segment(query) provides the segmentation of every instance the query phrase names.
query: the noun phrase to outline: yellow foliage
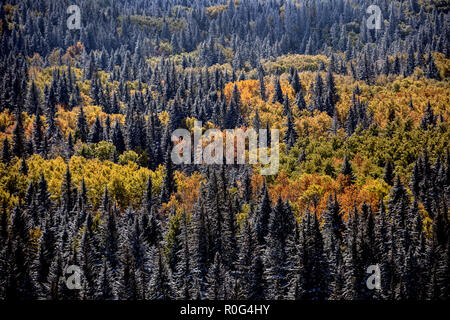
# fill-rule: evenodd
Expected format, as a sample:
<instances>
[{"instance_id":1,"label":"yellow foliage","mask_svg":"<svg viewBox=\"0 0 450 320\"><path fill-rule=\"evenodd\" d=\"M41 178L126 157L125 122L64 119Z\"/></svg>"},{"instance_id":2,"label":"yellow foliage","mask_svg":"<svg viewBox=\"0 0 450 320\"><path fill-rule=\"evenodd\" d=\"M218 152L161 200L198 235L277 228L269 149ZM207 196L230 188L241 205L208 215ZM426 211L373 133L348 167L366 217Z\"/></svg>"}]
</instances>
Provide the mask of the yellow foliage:
<instances>
[{"instance_id":1,"label":"yellow foliage","mask_svg":"<svg viewBox=\"0 0 450 320\"><path fill-rule=\"evenodd\" d=\"M209 18L215 19L219 14L228 8L228 5L218 5L216 6L207 7L206 9L206 12Z\"/></svg>"},{"instance_id":2,"label":"yellow foliage","mask_svg":"<svg viewBox=\"0 0 450 320\"><path fill-rule=\"evenodd\" d=\"M267 62L263 61L264 69L271 73L275 73L277 70L284 73L289 71L290 67L292 67L300 71L314 71L318 70L321 63L327 65L329 61L328 58L322 55L317 55L313 56L309 55L289 54L278 57L274 62L269 61Z\"/></svg>"},{"instance_id":3,"label":"yellow foliage","mask_svg":"<svg viewBox=\"0 0 450 320\"><path fill-rule=\"evenodd\" d=\"M107 187L111 195L117 202L121 208L125 208L131 205L135 207L140 205L149 174L152 176L153 188L154 194L159 194L163 173L163 167L159 168L154 172L146 168L140 167L135 162L130 162L125 165L120 165L107 161L100 161L97 159L87 159L77 156L73 156L69 162L69 167L72 174L72 180L75 186L80 187L83 178L85 182L88 190L88 195L94 206L98 206L102 197L105 187ZM29 168L29 173L27 178L37 182L43 173L48 183L49 191L53 200L58 201L61 195L61 188L67 167L65 161L60 157L54 159L46 160L38 155L34 155L27 160L27 164ZM18 171L17 167L14 171Z\"/></svg>"}]
</instances>

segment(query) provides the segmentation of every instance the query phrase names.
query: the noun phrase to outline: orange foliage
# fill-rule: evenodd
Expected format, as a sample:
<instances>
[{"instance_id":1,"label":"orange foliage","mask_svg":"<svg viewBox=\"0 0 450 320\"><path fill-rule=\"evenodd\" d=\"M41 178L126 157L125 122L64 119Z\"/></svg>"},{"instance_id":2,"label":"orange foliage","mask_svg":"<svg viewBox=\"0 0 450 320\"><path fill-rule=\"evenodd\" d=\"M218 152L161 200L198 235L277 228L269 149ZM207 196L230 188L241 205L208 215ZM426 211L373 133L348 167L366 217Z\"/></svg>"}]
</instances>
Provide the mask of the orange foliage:
<instances>
[{"instance_id":1,"label":"orange foliage","mask_svg":"<svg viewBox=\"0 0 450 320\"><path fill-rule=\"evenodd\" d=\"M81 54L84 48L84 46L82 43L78 42L77 43L77 44L73 46L68 47L65 54L61 57L61 59L64 64L68 64L73 65L76 60Z\"/></svg>"}]
</instances>

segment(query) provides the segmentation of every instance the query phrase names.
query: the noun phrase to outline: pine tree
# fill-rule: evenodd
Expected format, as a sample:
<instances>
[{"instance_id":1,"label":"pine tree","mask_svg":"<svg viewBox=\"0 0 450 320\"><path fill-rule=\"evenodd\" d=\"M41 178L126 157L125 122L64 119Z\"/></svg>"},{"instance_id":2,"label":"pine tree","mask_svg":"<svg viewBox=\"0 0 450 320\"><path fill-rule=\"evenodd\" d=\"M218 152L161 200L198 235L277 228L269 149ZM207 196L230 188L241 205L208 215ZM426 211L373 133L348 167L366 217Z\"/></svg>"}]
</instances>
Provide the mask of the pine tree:
<instances>
[{"instance_id":1,"label":"pine tree","mask_svg":"<svg viewBox=\"0 0 450 320\"><path fill-rule=\"evenodd\" d=\"M427 65L427 69L425 73L426 77L430 79L433 79L440 80L439 70L438 69L435 63L433 56L430 51L429 55L428 53Z\"/></svg>"},{"instance_id":2,"label":"pine tree","mask_svg":"<svg viewBox=\"0 0 450 320\"><path fill-rule=\"evenodd\" d=\"M174 172L172 160L171 161L170 149L168 149L166 155L166 167L165 174L161 189L160 199L160 203L165 203L169 202L171 196L175 191L176 193L176 186L174 176Z\"/></svg>"},{"instance_id":3,"label":"pine tree","mask_svg":"<svg viewBox=\"0 0 450 320\"><path fill-rule=\"evenodd\" d=\"M83 143L87 142L88 136L88 126L84 112L82 106L78 115L77 124L77 129L78 129L76 137L80 139Z\"/></svg>"},{"instance_id":4,"label":"pine tree","mask_svg":"<svg viewBox=\"0 0 450 320\"><path fill-rule=\"evenodd\" d=\"M422 119L421 120L421 127L425 130L426 130L431 126L433 126L433 128L436 124L436 118L435 116L432 108L430 102L427 103L427 109L426 107L425 113Z\"/></svg>"},{"instance_id":5,"label":"pine tree","mask_svg":"<svg viewBox=\"0 0 450 320\"><path fill-rule=\"evenodd\" d=\"M25 151L25 137L24 132L22 115L20 111L18 111L16 115L16 124L13 130L13 143L12 154L15 156L19 157L19 158L23 156Z\"/></svg>"},{"instance_id":6,"label":"pine tree","mask_svg":"<svg viewBox=\"0 0 450 320\"><path fill-rule=\"evenodd\" d=\"M10 139L6 138L3 141L2 152L1 157L2 161L6 164L8 164L12 157L9 140Z\"/></svg>"},{"instance_id":7,"label":"pine tree","mask_svg":"<svg viewBox=\"0 0 450 320\"><path fill-rule=\"evenodd\" d=\"M70 212L72 210L74 203L74 198L72 182L72 177L69 166L68 165L64 176L64 181L61 187L62 195L62 199L63 207L66 212Z\"/></svg>"},{"instance_id":8,"label":"pine tree","mask_svg":"<svg viewBox=\"0 0 450 320\"><path fill-rule=\"evenodd\" d=\"M149 298L153 300L169 300L175 297L171 285L172 281L172 277L163 253L161 252L161 248L157 248L153 260L153 270L151 278L149 284Z\"/></svg>"},{"instance_id":9,"label":"pine tree","mask_svg":"<svg viewBox=\"0 0 450 320\"><path fill-rule=\"evenodd\" d=\"M276 206L272 209L269 220L268 233L266 237L266 250L264 254L265 276L267 283L267 290L266 295L268 298L276 300L283 299L286 293L287 281L287 257L285 249L286 241L286 235L293 230L285 230L286 226L283 218L287 213L282 202L279 198Z\"/></svg>"},{"instance_id":10,"label":"pine tree","mask_svg":"<svg viewBox=\"0 0 450 320\"><path fill-rule=\"evenodd\" d=\"M191 238L192 260L192 271L193 277L200 288L197 293L201 296L205 289L206 288L201 287L205 282L207 271L208 249L208 228L206 222L205 210L202 204L198 204L195 208L192 218L191 229Z\"/></svg>"},{"instance_id":11,"label":"pine tree","mask_svg":"<svg viewBox=\"0 0 450 320\"><path fill-rule=\"evenodd\" d=\"M112 133L111 140L115 147L118 154L122 154L126 149L125 141L121 127L120 123L116 121L113 126L112 129Z\"/></svg>"},{"instance_id":12,"label":"pine tree","mask_svg":"<svg viewBox=\"0 0 450 320\"><path fill-rule=\"evenodd\" d=\"M293 75L291 85L293 89L295 94L297 95L299 92L303 90L302 85L299 78L298 73L295 69Z\"/></svg>"},{"instance_id":13,"label":"pine tree","mask_svg":"<svg viewBox=\"0 0 450 320\"><path fill-rule=\"evenodd\" d=\"M261 66L263 65L259 65L258 71L258 75L260 90L261 99L264 101L268 100L267 99L265 82L264 81L264 76L265 76L263 67Z\"/></svg>"},{"instance_id":14,"label":"pine tree","mask_svg":"<svg viewBox=\"0 0 450 320\"><path fill-rule=\"evenodd\" d=\"M181 244L181 249L177 252L178 260L175 271L174 276L173 274L174 279L176 294L177 298L185 300L189 300L191 297L192 275L191 270L191 252L190 248L188 230L189 232L189 226L186 213L183 211L181 218L179 241Z\"/></svg>"},{"instance_id":15,"label":"pine tree","mask_svg":"<svg viewBox=\"0 0 450 320\"><path fill-rule=\"evenodd\" d=\"M347 155L345 155L341 171L341 175L342 173L346 178L350 184L352 184L354 183L356 179L353 173L353 169L352 168L349 160Z\"/></svg>"},{"instance_id":16,"label":"pine tree","mask_svg":"<svg viewBox=\"0 0 450 320\"><path fill-rule=\"evenodd\" d=\"M103 140L103 128L98 117L95 120L95 121L90 130L88 137L88 142L91 143L97 143Z\"/></svg>"},{"instance_id":17,"label":"pine tree","mask_svg":"<svg viewBox=\"0 0 450 320\"><path fill-rule=\"evenodd\" d=\"M265 291L266 284L264 278L264 267L263 262L261 258L257 253L252 262L250 269L250 280L248 300L263 300L266 298Z\"/></svg>"},{"instance_id":18,"label":"pine tree","mask_svg":"<svg viewBox=\"0 0 450 320\"><path fill-rule=\"evenodd\" d=\"M272 103L274 103L279 102L277 103L283 104L284 100L284 96L282 90L279 77L278 79L277 77L274 82L274 93L272 101Z\"/></svg>"},{"instance_id":19,"label":"pine tree","mask_svg":"<svg viewBox=\"0 0 450 320\"><path fill-rule=\"evenodd\" d=\"M300 112L306 109L306 103L304 97L303 90L301 90L297 93L296 98L296 99L294 103L298 108Z\"/></svg>"},{"instance_id":20,"label":"pine tree","mask_svg":"<svg viewBox=\"0 0 450 320\"><path fill-rule=\"evenodd\" d=\"M96 228L96 224L90 212L88 214L83 227L84 231L81 237L78 252L80 259L80 267L83 273L83 288L80 294L83 299L90 299L94 298L95 294L96 283L99 271L101 267L101 254L99 250L100 242L99 236L95 230Z\"/></svg>"},{"instance_id":21,"label":"pine tree","mask_svg":"<svg viewBox=\"0 0 450 320\"><path fill-rule=\"evenodd\" d=\"M287 117L287 125L286 123L287 129L285 134L284 143L285 141L287 147L287 151L288 151L295 145L298 138L298 135L294 127L295 125L293 120L293 116L290 112Z\"/></svg>"},{"instance_id":22,"label":"pine tree","mask_svg":"<svg viewBox=\"0 0 450 320\"><path fill-rule=\"evenodd\" d=\"M408 50L408 53L406 63L406 75L409 76L413 74L414 72L415 64L415 60L414 49L412 45L411 45Z\"/></svg>"},{"instance_id":23,"label":"pine tree","mask_svg":"<svg viewBox=\"0 0 450 320\"><path fill-rule=\"evenodd\" d=\"M261 195L262 195L260 203L254 217L253 216L256 238L259 245L264 245L266 240L265 239L268 231L268 227L269 219L271 211L271 200L270 200L266 184L264 182L262 189Z\"/></svg>"},{"instance_id":24,"label":"pine tree","mask_svg":"<svg viewBox=\"0 0 450 320\"><path fill-rule=\"evenodd\" d=\"M261 118L260 120L258 109L255 112L255 116L253 117L252 126L255 131L259 131L257 130L261 129Z\"/></svg>"},{"instance_id":25,"label":"pine tree","mask_svg":"<svg viewBox=\"0 0 450 320\"><path fill-rule=\"evenodd\" d=\"M385 166L383 179L388 185L393 186L394 182L394 177L395 177L393 164L392 163L391 161L386 161L386 165Z\"/></svg>"},{"instance_id":26,"label":"pine tree","mask_svg":"<svg viewBox=\"0 0 450 320\"><path fill-rule=\"evenodd\" d=\"M213 264L210 266L206 280L207 280L207 289L206 298L209 300L223 300L226 298L225 279L225 268L222 262L221 254L218 251L215 256Z\"/></svg>"},{"instance_id":27,"label":"pine tree","mask_svg":"<svg viewBox=\"0 0 450 320\"><path fill-rule=\"evenodd\" d=\"M28 89L25 101L25 108L29 114L36 114L36 113L41 111L41 104L40 91L38 87L36 85L34 81L32 81Z\"/></svg>"},{"instance_id":28,"label":"pine tree","mask_svg":"<svg viewBox=\"0 0 450 320\"><path fill-rule=\"evenodd\" d=\"M331 69L331 67L329 67L326 78L326 101L328 101L328 103L325 110L328 114L329 116L333 116L335 110L335 106L339 99L339 96L338 96L334 78Z\"/></svg>"}]
</instances>

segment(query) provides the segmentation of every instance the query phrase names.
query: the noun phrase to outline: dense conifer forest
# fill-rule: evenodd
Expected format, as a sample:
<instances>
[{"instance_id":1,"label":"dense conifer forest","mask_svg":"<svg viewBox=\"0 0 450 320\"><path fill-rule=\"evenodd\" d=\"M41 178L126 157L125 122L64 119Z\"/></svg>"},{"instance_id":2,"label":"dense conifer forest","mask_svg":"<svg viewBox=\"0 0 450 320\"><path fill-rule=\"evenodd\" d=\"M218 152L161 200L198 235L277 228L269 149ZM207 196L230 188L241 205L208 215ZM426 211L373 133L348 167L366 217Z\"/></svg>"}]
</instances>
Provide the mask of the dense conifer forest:
<instances>
[{"instance_id":1,"label":"dense conifer forest","mask_svg":"<svg viewBox=\"0 0 450 320\"><path fill-rule=\"evenodd\" d=\"M1 0L0 13L0 299L15 300L153 300L157 299L256 300L447 300L449 295L450 113L450 2L443 0L61 0ZM259 164L230 165L176 164L171 159L173 131L181 127L192 131L197 120L205 129L280 129L279 172L265 177ZM370 15L365 9L376 4L382 13L380 28L370 28ZM380 269L379 287L367 286L370 265ZM79 6L80 28L71 28L71 5ZM80 270L79 287L72 288L67 281L74 266Z\"/></svg>"}]
</instances>

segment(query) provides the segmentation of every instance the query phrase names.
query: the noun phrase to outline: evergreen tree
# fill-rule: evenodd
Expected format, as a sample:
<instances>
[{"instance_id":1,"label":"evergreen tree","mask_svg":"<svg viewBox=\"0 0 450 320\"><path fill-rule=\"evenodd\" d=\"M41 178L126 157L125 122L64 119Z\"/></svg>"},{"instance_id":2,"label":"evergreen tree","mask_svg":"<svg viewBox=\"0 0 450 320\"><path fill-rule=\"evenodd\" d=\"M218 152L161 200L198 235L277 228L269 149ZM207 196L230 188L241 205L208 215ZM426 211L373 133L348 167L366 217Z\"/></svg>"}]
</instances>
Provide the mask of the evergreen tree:
<instances>
[{"instance_id":1,"label":"evergreen tree","mask_svg":"<svg viewBox=\"0 0 450 320\"><path fill-rule=\"evenodd\" d=\"M80 139L83 143L87 142L88 136L88 126L84 112L82 106L78 115L77 124L77 133L76 137Z\"/></svg>"},{"instance_id":2,"label":"evergreen tree","mask_svg":"<svg viewBox=\"0 0 450 320\"><path fill-rule=\"evenodd\" d=\"M342 173L346 178L350 184L354 183L356 178L355 177L353 173L353 170L347 155L345 155L341 171L341 175Z\"/></svg>"},{"instance_id":3,"label":"evergreen tree","mask_svg":"<svg viewBox=\"0 0 450 320\"><path fill-rule=\"evenodd\" d=\"M19 110L16 115L16 124L13 130L13 141L12 154L15 156L19 157L19 158L23 156L25 151L25 138L23 124L23 120L21 112Z\"/></svg>"},{"instance_id":4,"label":"evergreen tree","mask_svg":"<svg viewBox=\"0 0 450 320\"><path fill-rule=\"evenodd\" d=\"M153 269L151 278L149 282L149 298L153 300L169 300L175 297L171 286L172 278L171 273L163 254L160 248L157 248L153 260Z\"/></svg>"},{"instance_id":5,"label":"evergreen tree","mask_svg":"<svg viewBox=\"0 0 450 320\"><path fill-rule=\"evenodd\" d=\"M428 102L427 105L424 116L422 117L421 122L421 127L425 130L426 130L430 127L428 126L435 126L436 124L436 118L435 116L432 108L430 102Z\"/></svg>"},{"instance_id":6,"label":"evergreen tree","mask_svg":"<svg viewBox=\"0 0 450 320\"><path fill-rule=\"evenodd\" d=\"M9 141L8 137L3 140L2 152L1 157L2 161L6 164L8 164L12 157Z\"/></svg>"},{"instance_id":7,"label":"evergreen tree","mask_svg":"<svg viewBox=\"0 0 450 320\"><path fill-rule=\"evenodd\" d=\"M171 158L170 151L168 148L166 155L166 163L165 174L161 189L160 200L159 198L160 203L165 203L169 202L171 196L175 191L176 193L176 186L174 176L174 172L173 164Z\"/></svg>"},{"instance_id":8,"label":"evergreen tree","mask_svg":"<svg viewBox=\"0 0 450 320\"><path fill-rule=\"evenodd\" d=\"M391 161L386 161L386 165L385 166L383 179L388 185L393 186L394 182L394 177L395 177L394 173L394 169L393 165Z\"/></svg>"},{"instance_id":9,"label":"evergreen tree","mask_svg":"<svg viewBox=\"0 0 450 320\"><path fill-rule=\"evenodd\" d=\"M283 104L284 100L284 96L282 90L279 77L278 79L277 77L274 82L274 93L272 103L276 103L277 102L281 104Z\"/></svg>"},{"instance_id":10,"label":"evergreen tree","mask_svg":"<svg viewBox=\"0 0 450 320\"><path fill-rule=\"evenodd\" d=\"M254 223L256 238L259 245L264 245L266 237L268 230L269 217L271 212L271 200L270 200L266 184L264 183L262 188L261 197L260 203L254 217Z\"/></svg>"}]
</instances>

